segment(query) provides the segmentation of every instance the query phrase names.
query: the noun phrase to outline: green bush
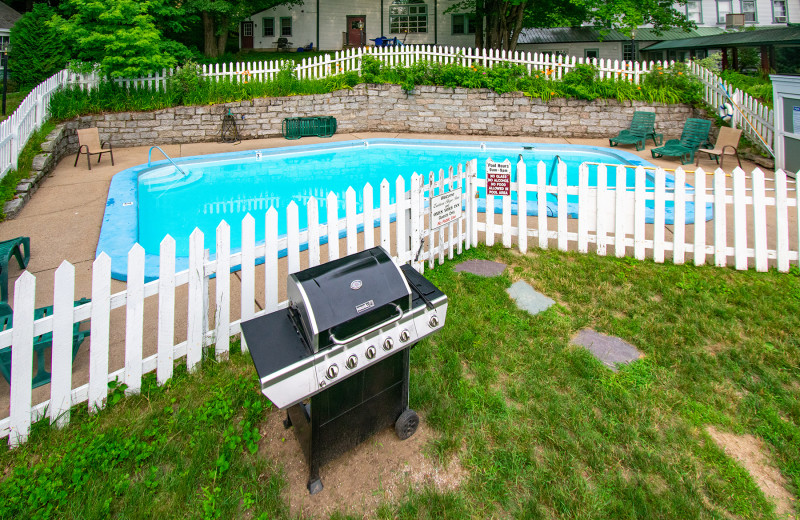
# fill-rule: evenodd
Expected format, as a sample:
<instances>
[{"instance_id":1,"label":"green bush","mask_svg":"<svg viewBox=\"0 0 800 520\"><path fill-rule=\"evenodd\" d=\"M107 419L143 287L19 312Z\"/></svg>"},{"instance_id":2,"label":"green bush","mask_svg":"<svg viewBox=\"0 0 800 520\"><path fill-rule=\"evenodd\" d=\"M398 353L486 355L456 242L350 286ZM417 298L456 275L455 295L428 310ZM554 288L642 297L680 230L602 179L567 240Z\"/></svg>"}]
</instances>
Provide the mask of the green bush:
<instances>
[{"instance_id":1,"label":"green bush","mask_svg":"<svg viewBox=\"0 0 800 520\"><path fill-rule=\"evenodd\" d=\"M9 59L9 71L20 84L21 88L32 88L64 68L67 62L67 50L62 35L57 31L51 28L50 22L56 12L45 3L35 3L32 11L23 15L11 29Z\"/></svg>"},{"instance_id":2,"label":"green bush","mask_svg":"<svg viewBox=\"0 0 800 520\"><path fill-rule=\"evenodd\" d=\"M702 101L701 84L690 76L682 64L669 69L656 70L644 79L642 86L633 84L624 78L598 80L595 68L589 65L578 66L560 81L552 80L553 70L531 71L522 65L498 64L491 68L475 65L443 64L421 61L409 66L388 66L371 57L364 57L361 75L354 71L336 74L321 80L298 79L290 62L284 62L273 81L262 81L245 71L235 78L207 79L200 77L198 66L190 62L169 80L166 92L144 87L126 88L111 82L104 82L97 88L87 92L75 87L60 90L51 98L51 110L54 118L61 120L88 113L153 110L178 105L206 105L277 96L319 94L352 87L359 83L382 83L398 85L412 93L417 85L445 86L452 88L487 88L499 93L518 92L547 101L554 97L592 100L597 99L638 100L663 103L698 103Z\"/></svg>"}]
</instances>

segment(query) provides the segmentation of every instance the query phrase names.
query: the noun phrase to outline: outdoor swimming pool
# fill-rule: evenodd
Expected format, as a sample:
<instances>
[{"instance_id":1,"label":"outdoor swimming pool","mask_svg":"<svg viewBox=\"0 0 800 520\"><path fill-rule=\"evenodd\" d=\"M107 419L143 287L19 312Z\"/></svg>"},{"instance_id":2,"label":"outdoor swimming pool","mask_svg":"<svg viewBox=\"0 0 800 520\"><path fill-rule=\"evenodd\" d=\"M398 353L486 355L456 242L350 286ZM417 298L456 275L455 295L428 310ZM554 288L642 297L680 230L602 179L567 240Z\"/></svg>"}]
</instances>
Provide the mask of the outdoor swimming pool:
<instances>
[{"instance_id":1,"label":"outdoor swimming pool","mask_svg":"<svg viewBox=\"0 0 800 520\"><path fill-rule=\"evenodd\" d=\"M427 140L371 139L180 158L174 160L182 172L166 160L121 171L112 180L97 252L104 251L112 257L112 270L115 278L125 280L127 253L134 243L141 243L147 254L147 279L157 277L157 257L161 240L168 234L176 240L177 269L186 269L190 234L196 227L202 230L213 256L215 229L223 219L231 225L231 250L237 251L241 242L240 222L248 212L256 218L256 237L264 237L264 215L269 207L275 207L281 216L279 234L285 234L285 208L293 199L300 207L300 229L306 228L304 206L312 195L320 202L320 224L326 221L325 196L332 191L339 197L339 216L343 217L345 192L351 186L357 191L357 211L361 211L361 189L369 182L375 191L377 205L380 182L385 179L390 183L393 204L395 180L401 174L408 183L413 172L424 174L478 158L478 177L484 177L486 158L499 162L507 159L515 165L521 155L528 167L528 183L534 183L536 163L543 161L551 171L557 156L567 164L568 185L578 185L578 166L585 162L653 166L637 156L625 151L586 146L525 143L491 143ZM528 194L527 213L536 216L538 209L535 193ZM590 166L589 185L596 185L597 166ZM548 215L556 216L555 199L548 201ZM626 185L633 187L634 171L630 168ZM501 201L498 196L495 211L499 213ZM570 214L576 211L577 204L570 204ZM558 183L554 174L547 184ZM612 174L608 186L615 186ZM670 174L666 186L673 185ZM694 217L687 212L687 223Z\"/></svg>"}]
</instances>

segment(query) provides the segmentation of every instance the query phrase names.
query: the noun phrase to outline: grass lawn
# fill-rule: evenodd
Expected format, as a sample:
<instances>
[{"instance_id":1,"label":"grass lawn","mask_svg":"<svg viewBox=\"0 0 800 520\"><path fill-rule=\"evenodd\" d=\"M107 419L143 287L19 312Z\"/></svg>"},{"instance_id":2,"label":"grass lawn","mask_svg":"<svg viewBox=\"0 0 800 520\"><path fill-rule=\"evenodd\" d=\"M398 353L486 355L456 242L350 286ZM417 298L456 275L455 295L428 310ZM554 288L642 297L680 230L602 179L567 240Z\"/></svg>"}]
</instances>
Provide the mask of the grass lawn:
<instances>
[{"instance_id":1,"label":"grass lawn","mask_svg":"<svg viewBox=\"0 0 800 520\"><path fill-rule=\"evenodd\" d=\"M6 114L4 115L0 114L0 122L10 117L29 93L29 89L24 91L16 92L8 92L6 96Z\"/></svg>"},{"instance_id":2,"label":"grass lawn","mask_svg":"<svg viewBox=\"0 0 800 520\"><path fill-rule=\"evenodd\" d=\"M777 518L775 511L746 469L713 441L706 428L761 438L766 458L780 471L786 488L796 501L800 486L800 272L790 274L742 272L711 267L701 268L538 250L522 256L508 249L477 247L461 257L497 259L510 265L504 276L489 279L453 272L454 261L425 272L450 298L446 328L412 349L411 403L435 434L427 453L445 465L457 458L467 475L455 491L440 492L430 486L412 490L375 510L378 518L669 518L682 519ZM268 456L257 455L260 425L267 414L278 413L260 393L249 355L235 355L225 364L206 361L198 374L188 376L183 369L165 387L157 388L151 375L141 395L122 399L122 389L114 388L108 409L91 417L78 406L71 426L58 432L37 424L27 445L0 454L0 518L94 517L290 518L284 470ZM645 357L615 373L604 367L586 351L570 345L570 338L585 327L624 338L645 353ZM512 282L523 279L558 303L537 317L518 310L504 292Z\"/></svg>"}]
</instances>

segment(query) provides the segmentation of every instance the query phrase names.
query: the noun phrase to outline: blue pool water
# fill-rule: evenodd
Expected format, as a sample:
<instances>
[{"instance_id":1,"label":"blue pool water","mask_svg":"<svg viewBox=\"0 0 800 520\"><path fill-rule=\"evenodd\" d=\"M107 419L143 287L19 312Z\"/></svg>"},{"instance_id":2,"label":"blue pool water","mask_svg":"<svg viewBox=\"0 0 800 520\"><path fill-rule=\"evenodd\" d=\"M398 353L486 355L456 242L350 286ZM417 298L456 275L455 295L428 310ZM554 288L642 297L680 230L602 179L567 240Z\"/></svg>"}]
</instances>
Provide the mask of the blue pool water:
<instances>
[{"instance_id":1,"label":"blue pool water","mask_svg":"<svg viewBox=\"0 0 800 520\"><path fill-rule=\"evenodd\" d=\"M215 229L223 219L231 225L231 250L240 248L241 236L240 222L248 212L256 218L256 237L264 237L264 215L270 206L279 211L280 234L285 233L285 209L292 200L299 205L300 229L306 228L305 204L312 195L318 199L321 224L327 218L326 195L331 191L338 195L340 218L344 215L345 190L351 186L356 190L358 211L361 211L363 185L370 183L374 191L374 205L378 205L381 180L386 179L390 184L393 204L397 176L402 175L408 183L413 172L424 174L478 158L478 177L484 177L486 159L501 162L507 159L515 166L521 154L528 167L528 183L535 183L537 163L543 161L550 172L557 156L567 164L567 185L578 185L578 166L585 162L653 166L637 156L621 150L585 146L517 143L493 143L383 139L258 150L260 158L252 151L181 158L175 160L184 173L166 161L131 168L116 175L112 181L97 254L104 251L112 257L114 278L125 279L127 253L134 242L140 242L147 254L147 279L157 277L157 257L161 240L169 233L176 241L177 269L186 268L190 233L197 227L205 233L207 247L213 256ZM535 193L528 194L527 213L533 215L539 213ZM596 185L597 167L590 166L589 185ZM556 216L555 198L548 201L548 215ZM634 186L634 171L631 167L625 184ZM574 217L578 204L571 203L568 210ZM610 171L609 186L615 186L614 174ZM558 184L555 173L547 183ZM499 213L501 201L498 196L495 211ZM687 210L687 223L694 220ZM671 207L666 218L671 221ZM517 175L512 167L512 180ZM673 183L668 175L667 186Z\"/></svg>"}]
</instances>

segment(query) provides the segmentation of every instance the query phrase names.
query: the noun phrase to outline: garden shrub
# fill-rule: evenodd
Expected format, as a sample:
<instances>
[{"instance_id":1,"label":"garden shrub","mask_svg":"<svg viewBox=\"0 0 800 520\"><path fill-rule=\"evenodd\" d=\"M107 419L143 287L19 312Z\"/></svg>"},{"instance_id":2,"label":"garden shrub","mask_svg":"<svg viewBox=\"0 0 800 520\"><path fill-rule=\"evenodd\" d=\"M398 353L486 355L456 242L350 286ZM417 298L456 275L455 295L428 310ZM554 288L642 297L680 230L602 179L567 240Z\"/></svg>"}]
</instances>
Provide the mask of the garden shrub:
<instances>
[{"instance_id":1,"label":"garden shrub","mask_svg":"<svg viewBox=\"0 0 800 520\"><path fill-rule=\"evenodd\" d=\"M19 83L21 88L32 88L63 69L67 62L67 49L62 35L51 27L50 21L56 12L45 3L35 3L32 11L23 15L12 28L10 33L9 70L11 74Z\"/></svg>"}]
</instances>

